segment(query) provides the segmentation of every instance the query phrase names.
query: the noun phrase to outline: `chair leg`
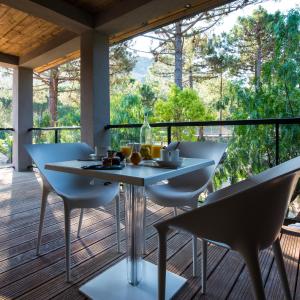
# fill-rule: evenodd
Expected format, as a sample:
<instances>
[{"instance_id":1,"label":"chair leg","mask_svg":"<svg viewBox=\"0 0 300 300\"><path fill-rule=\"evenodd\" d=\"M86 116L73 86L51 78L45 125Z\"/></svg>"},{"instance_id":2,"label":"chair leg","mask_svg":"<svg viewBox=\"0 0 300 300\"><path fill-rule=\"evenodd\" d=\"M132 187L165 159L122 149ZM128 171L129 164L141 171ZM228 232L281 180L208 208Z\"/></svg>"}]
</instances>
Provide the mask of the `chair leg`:
<instances>
[{"instance_id":1,"label":"chair leg","mask_svg":"<svg viewBox=\"0 0 300 300\"><path fill-rule=\"evenodd\" d=\"M84 210L85 209L81 208L79 220L77 234L77 238L80 238L80 233L82 225L83 220Z\"/></svg>"},{"instance_id":2,"label":"chair leg","mask_svg":"<svg viewBox=\"0 0 300 300\"><path fill-rule=\"evenodd\" d=\"M196 235L193 235L192 240L193 256L193 275L194 277L198 276L198 264L197 259L198 245L197 247L198 243L198 240Z\"/></svg>"},{"instance_id":3,"label":"chair leg","mask_svg":"<svg viewBox=\"0 0 300 300\"><path fill-rule=\"evenodd\" d=\"M166 232L159 231L158 234L159 239L158 264L158 300L165 300L166 279L166 249L167 251L166 242Z\"/></svg>"},{"instance_id":4,"label":"chair leg","mask_svg":"<svg viewBox=\"0 0 300 300\"><path fill-rule=\"evenodd\" d=\"M285 268L284 263L282 252L279 239L276 239L272 246L275 257L275 259L278 269L280 278L283 286L285 298L288 300L291 300L292 298L290 290L287 276Z\"/></svg>"},{"instance_id":5,"label":"chair leg","mask_svg":"<svg viewBox=\"0 0 300 300\"><path fill-rule=\"evenodd\" d=\"M43 227L45 214L47 203L47 199L50 192L48 188L43 185L42 192L41 208L40 213L40 219L38 232L37 243L36 254L39 255L40 253L40 247L42 235L42 231Z\"/></svg>"},{"instance_id":6,"label":"chair leg","mask_svg":"<svg viewBox=\"0 0 300 300\"><path fill-rule=\"evenodd\" d=\"M247 251L244 251L240 254L242 254L246 263L250 276L254 290L255 299L258 300L264 300L266 299L264 289L263 282L260 269L259 263L258 250L252 250L251 252L249 248Z\"/></svg>"},{"instance_id":7,"label":"chair leg","mask_svg":"<svg viewBox=\"0 0 300 300\"><path fill-rule=\"evenodd\" d=\"M177 209L178 208L174 207L174 216L177 216L178 214Z\"/></svg>"},{"instance_id":8,"label":"chair leg","mask_svg":"<svg viewBox=\"0 0 300 300\"><path fill-rule=\"evenodd\" d=\"M202 280L202 286L201 291L204 295L206 293L206 289L207 273L207 245L208 245L207 241L203 240L202 241L202 277L201 282Z\"/></svg>"},{"instance_id":9,"label":"chair leg","mask_svg":"<svg viewBox=\"0 0 300 300\"><path fill-rule=\"evenodd\" d=\"M121 252L120 247L120 197L119 193L116 197L115 202L115 206L116 222L116 228L117 244L117 250L119 254Z\"/></svg>"},{"instance_id":10,"label":"chair leg","mask_svg":"<svg viewBox=\"0 0 300 300\"><path fill-rule=\"evenodd\" d=\"M71 212L70 208L65 205L64 204L64 209L65 213L64 218L65 216L65 238L66 256L66 274L67 282L70 282L71 280L71 240L70 235L71 231L70 224L70 212Z\"/></svg>"}]
</instances>

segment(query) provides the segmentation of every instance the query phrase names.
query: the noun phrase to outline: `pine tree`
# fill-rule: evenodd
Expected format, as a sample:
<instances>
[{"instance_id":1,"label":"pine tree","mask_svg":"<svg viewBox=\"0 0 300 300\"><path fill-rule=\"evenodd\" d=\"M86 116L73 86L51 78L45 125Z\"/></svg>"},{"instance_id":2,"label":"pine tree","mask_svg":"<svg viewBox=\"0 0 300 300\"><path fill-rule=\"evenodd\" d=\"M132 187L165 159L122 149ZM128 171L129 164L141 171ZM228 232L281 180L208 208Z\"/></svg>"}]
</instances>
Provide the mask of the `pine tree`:
<instances>
[{"instance_id":1,"label":"pine tree","mask_svg":"<svg viewBox=\"0 0 300 300\"><path fill-rule=\"evenodd\" d=\"M151 50L152 53L156 62L164 66L164 68L158 68L156 75L164 77L174 77L174 82L181 90L183 87L184 77L189 76L191 80L193 71L191 67L192 64L189 60L191 52L187 51L186 53L186 47L187 41L197 36L200 37L199 41L204 38L208 30L213 27L221 21L223 17L233 11L254 3L260 2L260 0L238 0L233 2L206 12L203 12L193 17L182 20L175 23L161 28L150 34L144 35L158 41L158 45ZM192 82L189 79L190 87Z\"/></svg>"}]
</instances>

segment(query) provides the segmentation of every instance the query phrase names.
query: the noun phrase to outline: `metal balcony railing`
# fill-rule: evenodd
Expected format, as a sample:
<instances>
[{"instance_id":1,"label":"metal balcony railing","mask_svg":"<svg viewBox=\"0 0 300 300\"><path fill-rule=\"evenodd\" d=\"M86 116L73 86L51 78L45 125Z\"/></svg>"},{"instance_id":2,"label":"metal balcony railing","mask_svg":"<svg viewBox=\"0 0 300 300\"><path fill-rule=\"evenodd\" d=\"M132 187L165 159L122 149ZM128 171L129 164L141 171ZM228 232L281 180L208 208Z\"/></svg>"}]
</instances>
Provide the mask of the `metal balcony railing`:
<instances>
[{"instance_id":1,"label":"metal balcony railing","mask_svg":"<svg viewBox=\"0 0 300 300\"><path fill-rule=\"evenodd\" d=\"M60 143L60 134L58 134L62 131L66 131L70 130L71 131L76 130L80 130L80 126L62 126L60 127L37 127L31 128L27 131L36 131L34 132L43 131L54 131L54 143Z\"/></svg>"},{"instance_id":2,"label":"metal balcony railing","mask_svg":"<svg viewBox=\"0 0 300 300\"><path fill-rule=\"evenodd\" d=\"M280 146L279 148L280 140L280 125L300 125L300 118L279 118L281 119L273 118L268 119L261 119L237 120L212 121L202 121L180 122L175 122L153 123L149 125L155 128L166 128L167 132L167 139L169 144L172 140L172 128L177 127L190 127L213 126L238 126L259 125L273 125L275 128L275 134L274 138L275 146L275 160L277 165L279 163L280 153ZM137 128L142 126L142 124L112 124L106 126L105 129L110 129L133 128Z\"/></svg>"}]
</instances>

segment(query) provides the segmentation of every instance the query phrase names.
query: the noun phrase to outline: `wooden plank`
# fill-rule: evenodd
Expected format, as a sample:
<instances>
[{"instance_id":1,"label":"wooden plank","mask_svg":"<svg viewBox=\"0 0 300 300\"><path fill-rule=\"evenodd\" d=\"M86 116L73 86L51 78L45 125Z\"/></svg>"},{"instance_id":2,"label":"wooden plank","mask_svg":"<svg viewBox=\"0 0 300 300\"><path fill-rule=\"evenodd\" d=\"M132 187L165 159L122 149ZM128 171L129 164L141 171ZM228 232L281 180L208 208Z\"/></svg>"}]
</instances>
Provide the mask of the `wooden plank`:
<instances>
[{"instance_id":1,"label":"wooden plank","mask_svg":"<svg viewBox=\"0 0 300 300\"><path fill-rule=\"evenodd\" d=\"M217 267L207 281L207 291L205 295L202 295L200 290L195 296L195 299L225 299L229 293L236 281L243 267L243 262L240 256L237 252L232 251L228 251L225 256L218 265Z\"/></svg>"},{"instance_id":2,"label":"wooden plank","mask_svg":"<svg viewBox=\"0 0 300 300\"><path fill-rule=\"evenodd\" d=\"M23 55L44 44L64 30L64 29L42 19L31 16L21 11L1 5L0 10L0 51L18 56Z\"/></svg>"},{"instance_id":3,"label":"wooden plank","mask_svg":"<svg viewBox=\"0 0 300 300\"><path fill-rule=\"evenodd\" d=\"M199 294L201 287L201 279L202 281L201 274L197 277L192 277L192 262L190 265L181 275L185 276L188 280L186 284L176 295L175 299L181 300L186 299L192 299L197 293ZM214 245L209 245L208 249L207 272L207 277L209 281L211 276L211 275L220 263L225 256L228 250L218 247ZM201 252L199 250L199 255ZM198 265L201 267L201 264Z\"/></svg>"},{"instance_id":4,"label":"wooden plank","mask_svg":"<svg viewBox=\"0 0 300 300\"><path fill-rule=\"evenodd\" d=\"M2 37L4 36L11 31L11 30L25 19L26 19L28 15L21 11L18 11L14 9L10 8L1 16L0 21L0 36ZM1 43L0 45L1 47Z\"/></svg>"},{"instance_id":5,"label":"wooden plank","mask_svg":"<svg viewBox=\"0 0 300 300\"><path fill-rule=\"evenodd\" d=\"M237 281L229 295L228 298L233 300L236 299L253 299L252 290L252 285L246 265L244 263L244 267ZM270 270L272 266L274 257L271 249L266 249L260 253L260 265L263 279L264 283L266 283Z\"/></svg>"},{"instance_id":6,"label":"wooden plank","mask_svg":"<svg viewBox=\"0 0 300 300\"><path fill-rule=\"evenodd\" d=\"M283 253L285 265L286 270L290 287L293 295L296 287L297 278L299 270L298 269L299 264L300 242L299 238L292 236L284 234L281 239L281 245ZM265 287L265 291L267 299L284 299L284 295L276 264L274 263L271 270L267 283Z\"/></svg>"},{"instance_id":7,"label":"wooden plank","mask_svg":"<svg viewBox=\"0 0 300 300\"><path fill-rule=\"evenodd\" d=\"M65 1L55 0L47 1L49 0L37 0L33 1L27 0L1 0L1 2L9 6L14 8L15 10L19 10L36 17L45 20L63 28L65 28L72 32L79 34L85 31L92 29L93 25L93 18L91 14L83 10L78 9L74 6L69 4Z\"/></svg>"},{"instance_id":8,"label":"wooden plank","mask_svg":"<svg viewBox=\"0 0 300 300\"><path fill-rule=\"evenodd\" d=\"M13 27L4 35L2 35L2 44L0 45L0 49L7 52L11 53L15 53L20 56L30 52L52 39L55 36L62 32L62 29L43 20L30 16L26 16L25 18Z\"/></svg>"}]
</instances>

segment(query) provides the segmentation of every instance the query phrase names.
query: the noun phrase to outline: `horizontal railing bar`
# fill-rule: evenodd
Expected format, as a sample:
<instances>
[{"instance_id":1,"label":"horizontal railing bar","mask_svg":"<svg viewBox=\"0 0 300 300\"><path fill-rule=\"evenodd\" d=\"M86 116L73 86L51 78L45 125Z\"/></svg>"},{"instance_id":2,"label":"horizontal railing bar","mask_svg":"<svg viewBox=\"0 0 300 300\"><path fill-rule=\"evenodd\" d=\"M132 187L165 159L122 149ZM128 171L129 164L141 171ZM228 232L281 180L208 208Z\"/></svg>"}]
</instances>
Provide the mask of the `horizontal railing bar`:
<instances>
[{"instance_id":1,"label":"horizontal railing bar","mask_svg":"<svg viewBox=\"0 0 300 300\"><path fill-rule=\"evenodd\" d=\"M154 123L150 123L151 127L181 127L204 126L210 126L243 125L265 125L288 124L300 124L300 118L270 118L268 119L260 119L238 120L234 120L212 121L202 121L180 122L170 122ZM111 124L105 126L105 129L122 128L138 128L142 126L142 124Z\"/></svg>"},{"instance_id":2,"label":"horizontal railing bar","mask_svg":"<svg viewBox=\"0 0 300 300\"><path fill-rule=\"evenodd\" d=\"M270 118L268 119L263 119L229 120L225 120L221 121L217 120L213 121L197 121L175 122L165 122L151 123L150 125L153 127L182 127L205 126L211 126L246 125L259 125L294 124L300 124L300 118ZM36 127L28 129L28 131L41 131L62 130L77 130L81 128L80 126L63 126L61 127ZM141 122L136 124L110 124L105 126L105 129L122 128L138 128L142 126ZM0 128L1 130L14 131L14 128Z\"/></svg>"},{"instance_id":3,"label":"horizontal railing bar","mask_svg":"<svg viewBox=\"0 0 300 300\"><path fill-rule=\"evenodd\" d=\"M80 126L63 126L61 127L39 127L29 128L28 131L43 131L60 130L77 130L81 128Z\"/></svg>"},{"instance_id":4,"label":"horizontal railing bar","mask_svg":"<svg viewBox=\"0 0 300 300\"><path fill-rule=\"evenodd\" d=\"M0 131L14 131L14 128L0 128Z\"/></svg>"}]
</instances>

